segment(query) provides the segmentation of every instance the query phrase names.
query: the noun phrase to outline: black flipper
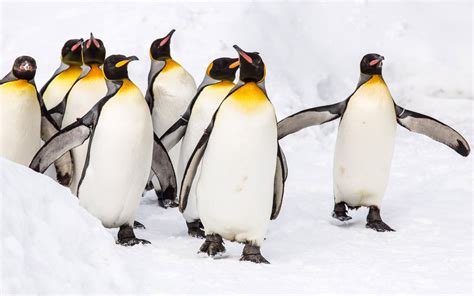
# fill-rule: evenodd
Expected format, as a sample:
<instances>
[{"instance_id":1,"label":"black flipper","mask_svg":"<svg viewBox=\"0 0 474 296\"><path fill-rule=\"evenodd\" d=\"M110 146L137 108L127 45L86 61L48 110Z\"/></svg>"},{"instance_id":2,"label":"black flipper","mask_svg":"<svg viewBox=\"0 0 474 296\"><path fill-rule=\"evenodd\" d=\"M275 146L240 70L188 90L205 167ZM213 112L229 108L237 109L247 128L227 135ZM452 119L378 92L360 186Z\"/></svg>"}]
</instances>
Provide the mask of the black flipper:
<instances>
[{"instance_id":1,"label":"black flipper","mask_svg":"<svg viewBox=\"0 0 474 296\"><path fill-rule=\"evenodd\" d=\"M153 111L154 103L153 84L156 78L161 71L166 65L166 61L156 60L152 60L150 69L148 77L148 85L147 90L145 95L145 99L149 107L151 113Z\"/></svg>"},{"instance_id":2,"label":"black flipper","mask_svg":"<svg viewBox=\"0 0 474 296\"><path fill-rule=\"evenodd\" d=\"M107 95L96 103L89 112L75 122L62 129L47 141L36 154L30 164L30 168L36 171L43 173L51 164L68 151L82 144L86 140L91 137L101 110L105 103L118 92L123 82L116 82L108 80L107 83L108 91ZM87 166L87 161L83 169L85 170ZM82 179L78 182L81 183Z\"/></svg>"},{"instance_id":3,"label":"black flipper","mask_svg":"<svg viewBox=\"0 0 474 296\"><path fill-rule=\"evenodd\" d=\"M347 100L335 104L317 107L304 110L294 114L282 120L278 124L278 140L288 135L296 132L304 128L311 126L323 124L338 118L342 115L346 107Z\"/></svg>"},{"instance_id":4,"label":"black flipper","mask_svg":"<svg viewBox=\"0 0 474 296\"><path fill-rule=\"evenodd\" d=\"M435 140L448 146L454 150L459 154L466 157L470 152L470 147L466 140L456 131L447 125L433 118L413 111L408 110L399 106L395 105L396 109L397 121L400 125L413 132L425 135Z\"/></svg>"},{"instance_id":5,"label":"black flipper","mask_svg":"<svg viewBox=\"0 0 474 296\"><path fill-rule=\"evenodd\" d=\"M58 181L61 185L68 186L72 183L73 169L73 161L71 152L67 151L54 163L56 170L56 177ZM41 112L41 137L44 142L46 142L59 132L60 129L56 121L52 117L47 110L43 100L41 94L37 93L38 99L40 104Z\"/></svg>"},{"instance_id":6,"label":"black flipper","mask_svg":"<svg viewBox=\"0 0 474 296\"><path fill-rule=\"evenodd\" d=\"M84 124L82 120L79 120L68 126L52 137L35 155L30 165L30 168L41 173L43 173L53 162L70 150L80 145L91 136L91 126Z\"/></svg>"},{"instance_id":7,"label":"black flipper","mask_svg":"<svg viewBox=\"0 0 474 296\"><path fill-rule=\"evenodd\" d=\"M179 198L179 208L180 212L184 212L186 208L189 194L195 175L207 146L208 141L214 124L214 120L217 113L217 110L213 117L211 122L208 127L205 131L194 150L187 164L186 168L181 185L181 188Z\"/></svg>"},{"instance_id":8,"label":"black flipper","mask_svg":"<svg viewBox=\"0 0 474 296\"><path fill-rule=\"evenodd\" d=\"M272 211L271 216L271 221L277 218L281 209L283 199L285 182L288 174L287 164L286 163L286 159L280 146L278 144L277 163L274 184L274 191Z\"/></svg>"},{"instance_id":9,"label":"black flipper","mask_svg":"<svg viewBox=\"0 0 474 296\"><path fill-rule=\"evenodd\" d=\"M181 139L185 134L190 117L191 117L192 109L197 99L205 87L219 82L219 80L216 80L206 75L203 81L200 85L195 95L188 106L184 114L160 137L160 139L167 150L172 149Z\"/></svg>"},{"instance_id":10,"label":"black flipper","mask_svg":"<svg viewBox=\"0 0 474 296\"><path fill-rule=\"evenodd\" d=\"M163 197L160 199L164 199L174 201L176 197L177 188L177 184L174 169L169 156L166 149L163 145L158 137L154 133L153 159L152 164L152 171L157 177L159 181Z\"/></svg>"}]
</instances>

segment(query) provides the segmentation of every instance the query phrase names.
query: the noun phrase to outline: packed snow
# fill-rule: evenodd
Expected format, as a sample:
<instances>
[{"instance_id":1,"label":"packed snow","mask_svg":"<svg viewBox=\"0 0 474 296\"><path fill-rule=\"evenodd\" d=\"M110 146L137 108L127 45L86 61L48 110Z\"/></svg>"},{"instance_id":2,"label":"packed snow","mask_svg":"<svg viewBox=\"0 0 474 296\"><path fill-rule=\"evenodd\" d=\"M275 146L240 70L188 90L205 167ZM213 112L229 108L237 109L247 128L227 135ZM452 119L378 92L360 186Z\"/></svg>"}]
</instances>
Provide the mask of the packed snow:
<instances>
[{"instance_id":1,"label":"packed snow","mask_svg":"<svg viewBox=\"0 0 474 296\"><path fill-rule=\"evenodd\" d=\"M281 140L289 166L283 207L279 218L271 223L261 252L272 264L262 265L239 261L243 245L226 241L227 254L221 259L211 259L196 253L203 240L188 237L184 220L178 210L158 208L155 193L147 192L138 210L137 219L148 228L134 231L138 237L152 241L151 245L124 247L115 244L117 229L104 229L99 221L82 208L71 192L49 178L0 158L1 218L1 294L18 293L305 293L381 293L472 294L473 285L472 260L472 156L463 158L450 149L423 136L398 128L390 181L381 211L384 221L398 231L391 233L378 233L365 228L366 209L348 212L354 219L344 224L332 219L332 163L338 122L332 122L324 126L311 128ZM472 3L466 3L314 3L152 3L148 2L96 3L37 3L1 2L0 69L2 75L6 74L17 56L27 54L36 58L38 65L36 82L41 87L59 64L60 48L66 39L88 36L90 31L103 40L109 54L118 53L138 56L141 61L130 65L130 77L145 91L149 64L148 47L153 40L164 35L173 27L177 30L172 41L172 56L194 75L199 84L209 61L220 56L237 56L231 46L236 43L245 50L260 52L267 66L267 90L280 119L301 109L341 101L352 92L357 82L360 58L369 51L385 55L384 77L398 105L438 118L463 134L472 146L473 135L472 120Z\"/></svg>"}]
</instances>

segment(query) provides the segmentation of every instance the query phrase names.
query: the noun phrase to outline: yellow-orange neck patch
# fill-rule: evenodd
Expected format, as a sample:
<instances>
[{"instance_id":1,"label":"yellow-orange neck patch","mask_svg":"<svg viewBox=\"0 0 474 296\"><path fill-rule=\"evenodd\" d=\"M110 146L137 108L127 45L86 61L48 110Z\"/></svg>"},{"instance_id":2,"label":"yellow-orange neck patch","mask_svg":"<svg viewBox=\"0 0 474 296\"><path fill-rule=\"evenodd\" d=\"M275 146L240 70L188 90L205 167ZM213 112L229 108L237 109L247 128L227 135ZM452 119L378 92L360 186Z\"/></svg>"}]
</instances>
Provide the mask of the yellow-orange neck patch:
<instances>
[{"instance_id":1,"label":"yellow-orange neck patch","mask_svg":"<svg viewBox=\"0 0 474 296\"><path fill-rule=\"evenodd\" d=\"M169 71L176 70L177 68L181 68L181 65L172 59L170 58L166 60L166 64L164 68L162 70L160 74Z\"/></svg>"},{"instance_id":2,"label":"yellow-orange neck patch","mask_svg":"<svg viewBox=\"0 0 474 296\"><path fill-rule=\"evenodd\" d=\"M250 82L242 86L232 94L229 98L235 105L246 112L252 112L258 110L262 106L268 103L268 100L266 96L256 83Z\"/></svg>"}]
</instances>

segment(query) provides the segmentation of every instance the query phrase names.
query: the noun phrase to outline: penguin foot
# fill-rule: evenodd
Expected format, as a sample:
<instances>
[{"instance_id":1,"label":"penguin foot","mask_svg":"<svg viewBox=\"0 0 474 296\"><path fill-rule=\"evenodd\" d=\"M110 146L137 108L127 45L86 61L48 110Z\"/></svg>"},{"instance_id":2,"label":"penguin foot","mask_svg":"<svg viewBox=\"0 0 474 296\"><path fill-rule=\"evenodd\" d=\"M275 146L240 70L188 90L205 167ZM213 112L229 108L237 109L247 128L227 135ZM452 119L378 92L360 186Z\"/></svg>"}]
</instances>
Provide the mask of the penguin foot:
<instances>
[{"instance_id":1,"label":"penguin foot","mask_svg":"<svg viewBox=\"0 0 474 296\"><path fill-rule=\"evenodd\" d=\"M374 230L378 232L389 232L396 231L382 221L380 214L380 209L376 206L370 206L369 208L369 212L367 217L367 221L366 228L369 228Z\"/></svg>"},{"instance_id":2,"label":"penguin foot","mask_svg":"<svg viewBox=\"0 0 474 296\"><path fill-rule=\"evenodd\" d=\"M152 244L148 241L143 239L140 239L136 238L132 227L127 224L125 224L120 227L118 234L118 239L116 243L125 246L132 246L138 244Z\"/></svg>"},{"instance_id":3,"label":"penguin foot","mask_svg":"<svg viewBox=\"0 0 474 296\"><path fill-rule=\"evenodd\" d=\"M222 254L226 251L225 246L224 248L222 237L218 234L213 234L209 235L206 235L206 239L205 241L200 248L198 253L206 253L210 256L213 257L217 255Z\"/></svg>"},{"instance_id":4,"label":"penguin foot","mask_svg":"<svg viewBox=\"0 0 474 296\"><path fill-rule=\"evenodd\" d=\"M151 242L147 240L135 238L131 239L125 240L118 240L117 243L123 246L133 246L139 244L143 244L143 245L147 244L151 244Z\"/></svg>"},{"instance_id":5,"label":"penguin foot","mask_svg":"<svg viewBox=\"0 0 474 296\"><path fill-rule=\"evenodd\" d=\"M161 207L165 209L178 207L178 203L174 200L166 199L158 199L158 205Z\"/></svg>"},{"instance_id":6,"label":"penguin foot","mask_svg":"<svg viewBox=\"0 0 474 296\"><path fill-rule=\"evenodd\" d=\"M245 247L244 247L240 261L248 261L256 263L261 263L270 264L270 262L264 258L261 254L259 246L254 246L249 243L246 243Z\"/></svg>"},{"instance_id":7,"label":"penguin foot","mask_svg":"<svg viewBox=\"0 0 474 296\"><path fill-rule=\"evenodd\" d=\"M136 229L146 229L146 227L141 223L137 221L134 221L134 223L133 228Z\"/></svg>"},{"instance_id":8,"label":"penguin foot","mask_svg":"<svg viewBox=\"0 0 474 296\"><path fill-rule=\"evenodd\" d=\"M68 173L62 174L62 173L58 171L56 175L56 177L59 183L62 185L67 187L70 186L72 179L72 175L71 175Z\"/></svg>"},{"instance_id":9,"label":"penguin foot","mask_svg":"<svg viewBox=\"0 0 474 296\"><path fill-rule=\"evenodd\" d=\"M154 185L153 185L152 181L150 181L146 184L145 189L145 191L149 191L154 189Z\"/></svg>"},{"instance_id":10,"label":"penguin foot","mask_svg":"<svg viewBox=\"0 0 474 296\"><path fill-rule=\"evenodd\" d=\"M373 222L369 222L366 224L366 228L369 228L374 230L378 232L391 232L396 231L382 221L371 221Z\"/></svg>"},{"instance_id":11,"label":"penguin foot","mask_svg":"<svg viewBox=\"0 0 474 296\"><path fill-rule=\"evenodd\" d=\"M344 202L340 202L335 204L334 209L332 213L332 217L339 220L340 221L344 222L352 219L352 217L347 215L346 205Z\"/></svg>"},{"instance_id":12,"label":"penguin foot","mask_svg":"<svg viewBox=\"0 0 474 296\"><path fill-rule=\"evenodd\" d=\"M188 229L188 235L193 237L200 238L205 238L205 234L204 232L202 222L201 224L200 220L196 220L198 221L192 222L190 223L186 222Z\"/></svg>"}]
</instances>

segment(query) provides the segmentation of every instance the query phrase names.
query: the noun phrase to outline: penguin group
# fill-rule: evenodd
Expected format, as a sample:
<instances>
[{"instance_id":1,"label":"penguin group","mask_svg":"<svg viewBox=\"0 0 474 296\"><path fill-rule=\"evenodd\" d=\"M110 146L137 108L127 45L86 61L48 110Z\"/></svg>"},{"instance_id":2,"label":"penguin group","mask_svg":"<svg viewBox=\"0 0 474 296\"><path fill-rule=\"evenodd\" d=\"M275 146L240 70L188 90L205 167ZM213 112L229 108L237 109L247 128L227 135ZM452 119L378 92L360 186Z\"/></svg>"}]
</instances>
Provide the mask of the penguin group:
<instances>
[{"instance_id":1,"label":"penguin group","mask_svg":"<svg viewBox=\"0 0 474 296\"><path fill-rule=\"evenodd\" d=\"M0 82L0 156L29 167L42 174L54 163L57 181L70 189L79 200L79 204L109 228L118 228L117 243L126 246L151 243L135 236L133 228L141 225L135 218L142 194L146 189L154 189L158 198L158 205L164 208L178 207L190 236L205 239L199 251L213 257L225 252L224 239L244 244L241 260L269 264L260 251L270 221L277 218L281 210L288 168L279 140L305 128L326 123L340 118L334 157L333 178L334 207L332 217L343 222L351 219L347 210L365 207L369 208L366 227L379 232L395 231L381 219L380 208L388 182L397 124L413 132L425 135L448 146L462 156L470 155L469 143L457 132L441 121L396 105L382 76L383 56L373 53L365 55L360 62L360 78L355 90L342 102L303 110L278 121L274 107L267 93L265 84L266 66L259 53L245 51L234 44L237 57L218 57L206 67L201 84L197 88L193 77L171 56L172 31L152 42L149 51L151 63L145 95L128 77L128 67L138 57L115 54L107 57L104 43L91 33L89 39L69 39L62 48L60 66L38 92L34 79L37 68L35 60L28 56L20 56L14 61L12 69Z\"/></svg>"}]
</instances>

